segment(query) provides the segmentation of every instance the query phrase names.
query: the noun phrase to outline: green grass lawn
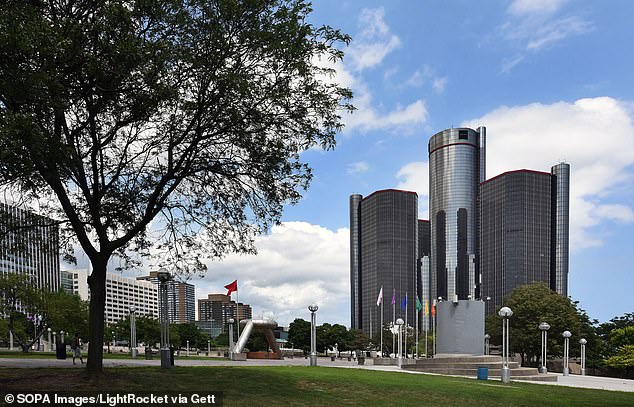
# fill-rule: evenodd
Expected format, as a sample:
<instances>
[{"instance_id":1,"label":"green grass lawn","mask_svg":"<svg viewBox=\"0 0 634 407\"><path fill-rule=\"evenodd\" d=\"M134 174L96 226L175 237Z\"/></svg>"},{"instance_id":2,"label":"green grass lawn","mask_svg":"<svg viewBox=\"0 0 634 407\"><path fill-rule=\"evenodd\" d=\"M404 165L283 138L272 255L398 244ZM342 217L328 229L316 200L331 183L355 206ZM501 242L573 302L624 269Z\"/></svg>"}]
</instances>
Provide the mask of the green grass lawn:
<instances>
[{"instance_id":1,"label":"green grass lawn","mask_svg":"<svg viewBox=\"0 0 634 407\"><path fill-rule=\"evenodd\" d=\"M162 392L204 392L223 391L225 406L260 406L269 405L294 406L510 406L634 406L634 393L614 392L514 382L507 386L495 381L483 381L439 376L421 375L353 369L297 366L272 366L268 367L178 367L168 370L156 368L118 368L106 369L105 377L97 383L84 379L81 369L0 369L0 389L4 392L29 389L36 382L39 389L50 391L102 391L123 393L149 391Z\"/></svg>"}]
</instances>

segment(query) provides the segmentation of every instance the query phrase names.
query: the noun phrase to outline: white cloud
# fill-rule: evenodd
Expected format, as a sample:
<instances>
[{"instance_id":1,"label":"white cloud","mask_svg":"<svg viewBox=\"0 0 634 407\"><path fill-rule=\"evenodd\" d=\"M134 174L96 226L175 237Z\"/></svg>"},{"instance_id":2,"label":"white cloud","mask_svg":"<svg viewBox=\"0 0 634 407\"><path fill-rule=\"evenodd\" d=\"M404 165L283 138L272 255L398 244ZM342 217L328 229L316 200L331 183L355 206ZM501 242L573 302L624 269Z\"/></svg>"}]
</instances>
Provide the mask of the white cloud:
<instances>
[{"instance_id":1,"label":"white cloud","mask_svg":"<svg viewBox=\"0 0 634 407\"><path fill-rule=\"evenodd\" d=\"M368 171L369 167L369 163L362 161L358 162L356 162L348 164L347 167L347 172L350 176L350 174L362 173Z\"/></svg>"},{"instance_id":2,"label":"white cloud","mask_svg":"<svg viewBox=\"0 0 634 407\"><path fill-rule=\"evenodd\" d=\"M396 178L400 180L397 187L399 189L417 192L419 199L419 218L424 219L429 219L428 199L429 197L429 163L427 162L412 162L405 165L396 173Z\"/></svg>"},{"instance_id":3,"label":"white cloud","mask_svg":"<svg viewBox=\"0 0 634 407\"><path fill-rule=\"evenodd\" d=\"M360 14L358 23L360 30L353 39L347 53L351 60L354 70L361 70L372 67L381 63L386 56L400 45L400 41L399 37L391 33L389 26L384 22L384 9L382 7L375 9L363 9Z\"/></svg>"},{"instance_id":4,"label":"white cloud","mask_svg":"<svg viewBox=\"0 0 634 407\"><path fill-rule=\"evenodd\" d=\"M561 7L567 0L515 0L508 6L508 12L514 15L521 16L539 14L539 15L548 14L552 14L560 9Z\"/></svg>"},{"instance_id":5,"label":"white cloud","mask_svg":"<svg viewBox=\"0 0 634 407\"><path fill-rule=\"evenodd\" d=\"M575 16L571 16L566 18L555 20L541 26L529 36L526 37L530 40L526 46L527 50L538 50L554 43L575 35L579 35L589 31L592 29L592 24Z\"/></svg>"},{"instance_id":6,"label":"white cloud","mask_svg":"<svg viewBox=\"0 0 634 407\"><path fill-rule=\"evenodd\" d=\"M438 93L443 93L446 87L447 81L448 83L448 79L449 78L445 77L434 78L432 86L434 90Z\"/></svg>"},{"instance_id":7,"label":"white cloud","mask_svg":"<svg viewBox=\"0 0 634 407\"><path fill-rule=\"evenodd\" d=\"M508 73L530 53L535 53L561 42L568 38L583 34L593 29L593 24L577 15L558 16L566 0L515 0L509 6L507 10L509 18L500 28L500 34L505 40L515 43L518 53L512 57L503 58L501 70L504 73Z\"/></svg>"},{"instance_id":8,"label":"white cloud","mask_svg":"<svg viewBox=\"0 0 634 407\"><path fill-rule=\"evenodd\" d=\"M335 73L333 77L322 78L327 82L340 84L353 90L354 96L353 103L356 109L352 114L343 113L343 120L346 133L355 130L368 131L393 129L405 132L414 132L427 118L427 110L424 101L419 99L405 106L397 106L393 108L386 108L377 104L373 99L373 94L363 77L362 68L367 68L381 62L384 57L396 47L385 44L381 45L381 37L390 44L398 41L392 39L394 36L383 19L384 12L382 8L373 10L364 9L359 18L362 29L356 37L358 41L345 50L346 55L343 61L332 62L324 58L313 61L317 65L334 69ZM398 72L398 67L394 66L385 72L385 76L390 76ZM370 49L374 46L381 48L381 58L377 59L377 53Z\"/></svg>"},{"instance_id":9,"label":"white cloud","mask_svg":"<svg viewBox=\"0 0 634 407\"><path fill-rule=\"evenodd\" d=\"M521 106L498 108L477 119L470 120L464 124L473 127L487 125L487 177L490 178L505 171L524 168L545 171L549 171L552 165L564 160L571 164L571 248L577 249L600 244L600 240L592 234L590 229L604 221L634 222L634 214L628 202L614 202L619 198L613 191L632 176L631 167L634 163L634 126L631 113L627 108L628 104L608 97L578 99L575 103L560 102L547 105L538 103ZM609 197L610 203L605 202Z\"/></svg>"},{"instance_id":10,"label":"white cloud","mask_svg":"<svg viewBox=\"0 0 634 407\"><path fill-rule=\"evenodd\" d=\"M317 303L320 308L318 316L320 320L349 326L350 322L345 318L349 313L349 232L346 228L333 231L323 227L303 222L286 222L279 226L275 226L269 235L256 238L257 255L230 255L221 262L207 262L209 270L205 278L192 281L197 287L197 298L204 298L210 293L224 293L224 285L238 278L240 302L250 303L256 316L264 314L273 316L279 324L287 325L296 318L309 319L309 313L306 307L311 303Z\"/></svg>"}]
</instances>

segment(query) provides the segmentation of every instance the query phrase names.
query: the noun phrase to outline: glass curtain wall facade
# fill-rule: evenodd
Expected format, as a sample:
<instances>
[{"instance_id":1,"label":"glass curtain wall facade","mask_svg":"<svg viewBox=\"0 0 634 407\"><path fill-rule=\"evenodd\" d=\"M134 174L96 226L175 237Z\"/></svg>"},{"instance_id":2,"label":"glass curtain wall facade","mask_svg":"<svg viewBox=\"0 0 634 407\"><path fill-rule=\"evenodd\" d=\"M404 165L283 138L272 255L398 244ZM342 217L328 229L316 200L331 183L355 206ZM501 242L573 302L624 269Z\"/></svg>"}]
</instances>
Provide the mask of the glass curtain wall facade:
<instances>
[{"instance_id":1,"label":"glass curtain wall facade","mask_svg":"<svg viewBox=\"0 0 634 407\"><path fill-rule=\"evenodd\" d=\"M553 247L553 251L551 273L551 289L564 296L568 296L569 247L569 199L570 165L566 163L561 163L551 167L552 181L552 191L553 198L552 203L553 235L552 233Z\"/></svg>"},{"instance_id":2,"label":"glass curtain wall facade","mask_svg":"<svg viewBox=\"0 0 634 407\"><path fill-rule=\"evenodd\" d=\"M479 281L477 264L478 240L478 195L480 182L484 180L485 158L484 149L486 134L485 127L476 130L465 128L447 129L432 136L429 142L430 199L431 271L431 297L452 300L456 297L463 300L476 298L476 282Z\"/></svg>"},{"instance_id":3,"label":"glass curtain wall facade","mask_svg":"<svg viewBox=\"0 0 634 407\"><path fill-rule=\"evenodd\" d=\"M483 298L491 297L486 303L486 315L493 314L502 304L503 297L509 295L513 289L522 285L539 282L550 285L551 246L551 177L549 173L526 170L506 172L481 184L480 198L481 218L480 241L480 251L481 289Z\"/></svg>"},{"instance_id":4,"label":"glass curtain wall facade","mask_svg":"<svg viewBox=\"0 0 634 407\"><path fill-rule=\"evenodd\" d=\"M361 329L361 308L362 304L360 296L361 284L360 259L361 259L360 242L360 230L361 226L360 213L360 207L363 196L358 194L354 194L350 196L350 274L351 300L351 329Z\"/></svg>"},{"instance_id":5,"label":"glass curtain wall facade","mask_svg":"<svg viewBox=\"0 0 634 407\"><path fill-rule=\"evenodd\" d=\"M59 256L59 237L58 226L50 219L4 203L0 203L0 274L15 273L24 274L32 277L33 282L38 289L53 291L59 290L61 283L61 278Z\"/></svg>"},{"instance_id":6,"label":"glass curtain wall facade","mask_svg":"<svg viewBox=\"0 0 634 407\"><path fill-rule=\"evenodd\" d=\"M359 212L358 216L353 216L353 199L357 200L359 195L351 195L351 236L356 229L358 238L354 244L351 240L351 266L352 322L368 335L376 336L380 333L381 307L377 306L379 291L383 286L383 324L391 323L394 318L408 318L408 325L415 326L415 306L418 283L417 279L418 271L418 223L417 214L418 210L417 193L390 189L378 191L362 199L356 207ZM355 244L359 251L358 268L354 269ZM394 293L395 299L394 307L391 302ZM403 301L407 294L406 307ZM356 227L354 221L359 222Z\"/></svg>"},{"instance_id":7,"label":"glass curtain wall facade","mask_svg":"<svg viewBox=\"0 0 634 407\"><path fill-rule=\"evenodd\" d=\"M431 305L430 290L430 270L429 257L431 249L430 222L427 220L418 219L418 293L422 306L422 310L418 315L420 319L419 326L420 330L424 331L428 330L429 311L426 317L425 315L426 303L428 311Z\"/></svg>"}]
</instances>

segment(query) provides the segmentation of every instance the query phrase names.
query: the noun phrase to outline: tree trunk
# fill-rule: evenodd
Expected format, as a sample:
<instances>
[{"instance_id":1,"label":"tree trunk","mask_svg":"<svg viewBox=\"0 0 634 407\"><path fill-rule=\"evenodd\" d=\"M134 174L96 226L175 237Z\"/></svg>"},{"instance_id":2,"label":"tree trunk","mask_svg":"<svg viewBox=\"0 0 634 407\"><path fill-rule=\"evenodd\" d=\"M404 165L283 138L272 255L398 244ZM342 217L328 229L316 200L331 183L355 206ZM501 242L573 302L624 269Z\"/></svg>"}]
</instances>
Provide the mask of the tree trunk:
<instances>
[{"instance_id":1,"label":"tree trunk","mask_svg":"<svg viewBox=\"0 0 634 407\"><path fill-rule=\"evenodd\" d=\"M89 344L87 362L87 372L92 376L100 376L103 372L103 354L105 309L106 291L106 278L107 260L99 256L95 259L91 259L93 270L91 274L88 278L88 284L90 289L89 322Z\"/></svg>"}]
</instances>

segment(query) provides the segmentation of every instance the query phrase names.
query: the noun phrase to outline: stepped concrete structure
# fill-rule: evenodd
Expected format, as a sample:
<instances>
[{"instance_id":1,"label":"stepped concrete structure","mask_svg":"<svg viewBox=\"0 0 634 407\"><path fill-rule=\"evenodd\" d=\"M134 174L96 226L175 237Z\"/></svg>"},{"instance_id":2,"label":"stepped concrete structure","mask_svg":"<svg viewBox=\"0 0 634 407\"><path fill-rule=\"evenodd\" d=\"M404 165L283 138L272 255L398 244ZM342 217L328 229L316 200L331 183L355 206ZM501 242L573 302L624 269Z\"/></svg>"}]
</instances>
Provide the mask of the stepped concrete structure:
<instances>
[{"instance_id":1,"label":"stepped concrete structure","mask_svg":"<svg viewBox=\"0 0 634 407\"><path fill-rule=\"evenodd\" d=\"M449 375L477 377L478 368L487 366L489 379L500 379L503 365L502 357L494 355L472 356L466 355L462 356L454 355L448 355L444 356L439 354L433 359L418 359L415 364L404 365L403 369L407 370ZM511 370L511 380L536 381L557 381L557 375L553 374L539 374L537 368L520 367L518 362L509 362L509 367Z\"/></svg>"}]
</instances>

